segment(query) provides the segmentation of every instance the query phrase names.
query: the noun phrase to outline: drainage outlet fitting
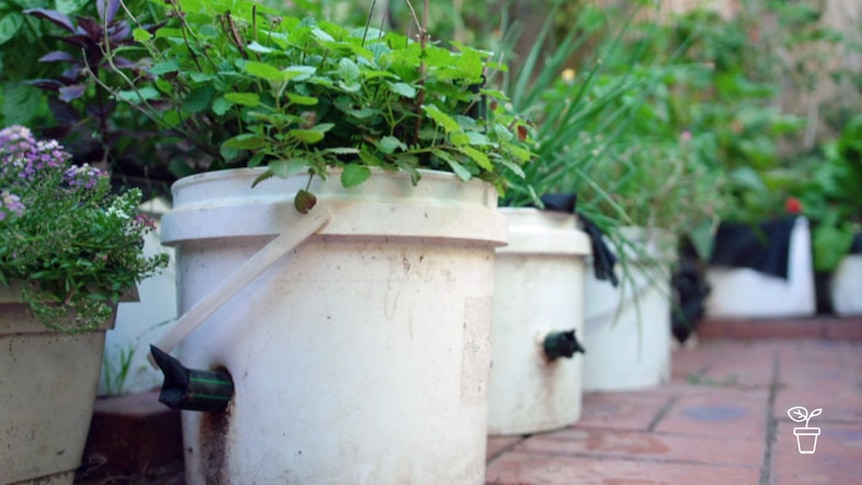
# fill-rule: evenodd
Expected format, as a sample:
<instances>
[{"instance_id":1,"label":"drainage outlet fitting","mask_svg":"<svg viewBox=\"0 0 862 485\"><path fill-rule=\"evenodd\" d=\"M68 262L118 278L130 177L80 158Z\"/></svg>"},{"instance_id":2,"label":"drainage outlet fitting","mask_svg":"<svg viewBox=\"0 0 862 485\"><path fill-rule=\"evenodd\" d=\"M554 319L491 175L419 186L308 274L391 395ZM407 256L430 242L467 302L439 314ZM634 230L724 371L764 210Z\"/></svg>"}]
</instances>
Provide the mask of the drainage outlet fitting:
<instances>
[{"instance_id":1,"label":"drainage outlet fitting","mask_svg":"<svg viewBox=\"0 0 862 485\"><path fill-rule=\"evenodd\" d=\"M233 395L234 387L230 375L226 372L189 369L182 365L179 361L157 347L151 345L151 353L156 363L164 374L164 382L158 400L172 409L190 410L217 413L225 410Z\"/></svg>"}]
</instances>

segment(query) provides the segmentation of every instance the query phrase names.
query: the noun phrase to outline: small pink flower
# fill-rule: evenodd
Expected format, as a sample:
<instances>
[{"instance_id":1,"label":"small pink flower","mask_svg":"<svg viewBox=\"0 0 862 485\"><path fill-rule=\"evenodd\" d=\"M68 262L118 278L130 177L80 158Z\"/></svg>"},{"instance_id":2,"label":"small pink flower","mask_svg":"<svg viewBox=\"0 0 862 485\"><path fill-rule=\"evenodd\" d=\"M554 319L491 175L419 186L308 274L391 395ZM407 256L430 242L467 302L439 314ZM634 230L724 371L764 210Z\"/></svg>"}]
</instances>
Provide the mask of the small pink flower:
<instances>
[{"instance_id":1,"label":"small pink flower","mask_svg":"<svg viewBox=\"0 0 862 485\"><path fill-rule=\"evenodd\" d=\"M692 138L692 134L690 131L686 130L681 133L680 138L683 143L690 141Z\"/></svg>"}]
</instances>

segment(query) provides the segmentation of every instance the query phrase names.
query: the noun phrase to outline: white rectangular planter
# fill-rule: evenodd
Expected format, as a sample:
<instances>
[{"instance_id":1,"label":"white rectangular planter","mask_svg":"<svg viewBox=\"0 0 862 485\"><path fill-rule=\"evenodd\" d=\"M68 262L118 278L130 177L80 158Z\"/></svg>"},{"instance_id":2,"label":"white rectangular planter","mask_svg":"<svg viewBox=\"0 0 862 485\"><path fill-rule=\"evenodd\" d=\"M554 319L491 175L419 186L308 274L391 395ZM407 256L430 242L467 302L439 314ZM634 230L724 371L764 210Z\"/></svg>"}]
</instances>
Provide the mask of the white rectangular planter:
<instances>
[{"instance_id":1,"label":"white rectangular planter","mask_svg":"<svg viewBox=\"0 0 862 485\"><path fill-rule=\"evenodd\" d=\"M848 254L842 260L839 266L833 274L831 281L831 296L833 309L836 314L842 316L851 316L862 315L862 254Z\"/></svg>"},{"instance_id":2,"label":"white rectangular planter","mask_svg":"<svg viewBox=\"0 0 862 485\"><path fill-rule=\"evenodd\" d=\"M769 275L747 268L734 268L719 266L709 266L706 277L711 290L705 302L707 318L779 318L812 316L816 310L816 301L810 231L808 220L800 216L796 221L790 237L787 279Z\"/></svg>"}]
</instances>

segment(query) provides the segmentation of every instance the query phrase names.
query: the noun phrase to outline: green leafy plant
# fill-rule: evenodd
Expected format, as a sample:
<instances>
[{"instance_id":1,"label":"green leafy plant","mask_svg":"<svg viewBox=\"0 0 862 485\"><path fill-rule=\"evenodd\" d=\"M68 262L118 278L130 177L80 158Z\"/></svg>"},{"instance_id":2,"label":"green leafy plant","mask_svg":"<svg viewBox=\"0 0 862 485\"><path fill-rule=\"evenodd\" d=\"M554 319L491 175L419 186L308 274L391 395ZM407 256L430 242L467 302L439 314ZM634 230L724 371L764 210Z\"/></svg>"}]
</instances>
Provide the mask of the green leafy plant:
<instances>
[{"instance_id":1,"label":"green leafy plant","mask_svg":"<svg viewBox=\"0 0 862 485\"><path fill-rule=\"evenodd\" d=\"M862 186L862 116L857 115L848 122L839 136L826 142L813 154L800 163L801 171L808 176L796 178L797 184L790 190L800 201L800 211L815 221L812 233L813 251L815 270L828 273L836 269L853 244L854 235L862 233L862 199L859 194Z\"/></svg>"},{"instance_id":2,"label":"green leafy plant","mask_svg":"<svg viewBox=\"0 0 862 485\"><path fill-rule=\"evenodd\" d=\"M79 163L85 162L111 171L116 186L138 186L146 192L167 193L170 183L183 174L171 173L171 158L183 155L183 147L161 131L152 120L127 104L117 102L98 83L115 84L117 80L113 66L122 66L142 76L137 59L118 55L109 61L105 54L128 47L133 41L129 22L117 15L120 5L119 0L96 0L86 10L82 7L72 15L58 5L56 9L36 7L23 10L24 19L30 24L52 33L52 41L29 50L30 57L37 53L39 73L26 79L23 86L30 90L40 89L48 96L47 103L53 120L40 123L39 129L46 136L60 140ZM146 26L151 30L157 26Z\"/></svg>"},{"instance_id":3,"label":"green leafy plant","mask_svg":"<svg viewBox=\"0 0 862 485\"><path fill-rule=\"evenodd\" d=\"M531 156L519 135L523 123L499 110L485 110L488 100L506 101L503 94L485 85L485 70L502 68L487 53L456 43L458 53L430 43L424 34L416 42L400 34L383 32L369 26L352 29L312 19L283 16L249 1L219 1L181 0L170 3L166 23L151 34L137 18L133 35L139 44L137 52L151 63L142 77L115 65L116 72L126 73L124 85L103 85L116 99L129 103L156 120L165 131L179 134L209 158L206 169L267 166L262 178L307 172L325 179L333 168L340 169L341 182L347 187L358 186L371 175L371 167L409 172L415 184L421 176L420 168L453 172L464 181L476 178L490 182L502 193L506 185L505 170L518 173ZM205 167L190 159L188 169L192 173ZM411 21L419 32L425 32L414 11ZM108 52L109 62L122 52Z\"/></svg>"},{"instance_id":4,"label":"green leafy plant","mask_svg":"<svg viewBox=\"0 0 862 485\"><path fill-rule=\"evenodd\" d=\"M143 256L143 235L154 228L152 221L135 213L141 197L140 190L131 190L120 195L112 194L106 173L87 165L77 166L70 164L71 156L54 140L36 140L27 128L15 126L0 131L0 253L0 284L20 284L23 299L29 306L33 314L49 328L71 333L92 330L112 316L114 305L142 279L167 266L168 256L163 254L148 258Z\"/></svg>"},{"instance_id":5,"label":"green leafy plant","mask_svg":"<svg viewBox=\"0 0 862 485\"><path fill-rule=\"evenodd\" d=\"M113 365L106 352L103 358L102 368L106 394L109 396L119 395L123 393L125 384L128 379L134 355L136 351L134 344L130 343L123 349L119 349L119 361L116 367Z\"/></svg>"}]
</instances>

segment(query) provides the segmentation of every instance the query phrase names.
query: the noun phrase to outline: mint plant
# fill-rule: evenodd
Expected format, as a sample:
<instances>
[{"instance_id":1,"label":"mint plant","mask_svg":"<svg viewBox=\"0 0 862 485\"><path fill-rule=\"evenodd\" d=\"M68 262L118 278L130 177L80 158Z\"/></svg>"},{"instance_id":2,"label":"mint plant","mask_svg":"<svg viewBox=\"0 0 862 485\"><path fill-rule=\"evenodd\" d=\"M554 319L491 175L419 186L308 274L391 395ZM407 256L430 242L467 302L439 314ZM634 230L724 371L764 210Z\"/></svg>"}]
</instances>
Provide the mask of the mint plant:
<instances>
[{"instance_id":1,"label":"mint plant","mask_svg":"<svg viewBox=\"0 0 862 485\"><path fill-rule=\"evenodd\" d=\"M411 20L420 33L418 40L366 26L352 29L312 19L283 16L252 1L225 1L177 0L168 4L164 24L151 32L144 27L144 19L131 17L136 46L105 53L109 61L130 52L149 64L142 76L113 62L114 71L124 74L122 85L103 85L116 100L129 103L158 122L165 131L179 134L205 154L208 169L267 166L262 178L307 172L325 179L335 167L345 188L360 185L371 175L371 167L408 172L415 184L421 177L420 169L449 170L465 181L477 178L493 184L501 194L506 186L506 175L522 176L522 167L532 156L524 145L526 124L501 110L507 97L486 85L487 70L504 68L491 60L491 54L456 43L457 53L429 41L415 14ZM190 171L198 171L200 161L190 160Z\"/></svg>"},{"instance_id":2,"label":"mint plant","mask_svg":"<svg viewBox=\"0 0 862 485\"><path fill-rule=\"evenodd\" d=\"M787 413L791 420L798 423L805 422L805 427L808 428L810 419L814 417L819 416L822 412L822 408L818 408L813 410L809 413L805 407L801 406L796 406L788 409Z\"/></svg>"}]
</instances>

